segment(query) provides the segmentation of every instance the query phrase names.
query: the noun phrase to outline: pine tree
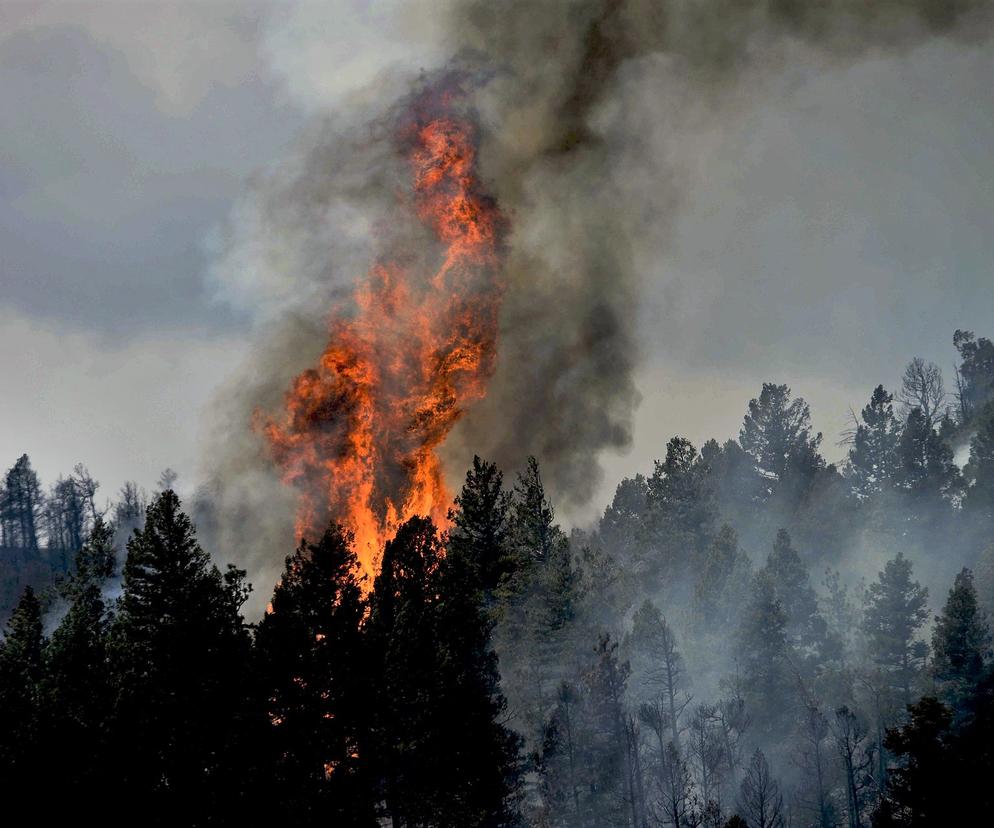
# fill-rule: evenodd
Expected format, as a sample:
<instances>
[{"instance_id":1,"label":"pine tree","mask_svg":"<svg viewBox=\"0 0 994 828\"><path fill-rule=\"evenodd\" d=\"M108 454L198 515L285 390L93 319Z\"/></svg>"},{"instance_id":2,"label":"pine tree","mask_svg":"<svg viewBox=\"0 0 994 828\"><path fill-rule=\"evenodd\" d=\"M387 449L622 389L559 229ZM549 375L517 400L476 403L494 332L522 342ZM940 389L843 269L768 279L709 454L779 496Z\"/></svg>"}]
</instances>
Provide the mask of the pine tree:
<instances>
[{"instance_id":1,"label":"pine tree","mask_svg":"<svg viewBox=\"0 0 994 828\"><path fill-rule=\"evenodd\" d=\"M44 725L40 693L43 670L43 640L40 602L31 587L27 587L7 624L0 646L0 790L10 791L29 798L42 789L43 775L43 756L38 741Z\"/></svg>"},{"instance_id":2,"label":"pine tree","mask_svg":"<svg viewBox=\"0 0 994 828\"><path fill-rule=\"evenodd\" d=\"M899 552L896 557L888 561L875 582L868 589L863 624L869 656L883 674L889 688L899 692L904 704L909 704L912 699L912 690L920 677L928 647L916 638L928 617L927 601L928 590L912 579L912 563Z\"/></svg>"},{"instance_id":3,"label":"pine tree","mask_svg":"<svg viewBox=\"0 0 994 828\"><path fill-rule=\"evenodd\" d=\"M535 751L532 762L539 779L536 786L538 802L532 806L531 823L582 825L589 810L587 800L593 787L591 780L596 770L585 761L582 752L588 736L584 729L584 699L578 686L565 680L558 689L555 705L545 726L540 748Z\"/></svg>"},{"instance_id":4,"label":"pine tree","mask_svg":"<svg viewBox=\"0 0 994 828\"><path fill-rule=\"evenodd\" d=\"M38 476L32 468L29 457L25 453L6 474L0 519L3 525L4 545L37 553L39 546L38 532L44 515L44 501Z\"/></svg>"},{"instance_id":5,"label":"pine tree","mask_svg":"<svg viewBox=\"0 0 994 828\"><path fill-rule=\"evenodd\" d=\"M223 576L197 542L193 526L172 489L160 493L148 507L144 529L136 531L128 545L120 609L112 630L112 658L117 686L117 701L114 718L116 771L123 791L135 803L141 802L153 824L205 824L236 799L245 778L238 765L245 758L238 746L245 730L243 699L249 640L238 610L248 595L240 571L230 568Z\"/></svg>"},{"instance_id":6,"label":"pine tree","mask_svg":"<svg viewBox=\"0 0 994 828\"><path fill-rule=\"evenodd\" d=\"M787 634L787 618L770 579L764 575L759 575L754 579L752 596L745 609L738 635L738 655L741 665L743 688L747 705L757 725L764 730L769 728L788 729L792 726L794 677L789 662L790 655Z\"/></svg>"},{"instance_id":7,"label":"pine tree","mask_svg":"<svg viewBox=\"0 0 994 828\"><path fill-rule=\"evenodd\" d=\"M487 594L494 586L493 569L479 567L479 557L466 545L451 546L440 566L437 611L439 669L437 679L440 690L433 702L440 709L437 750L449 766L446 781L444 823L463 826L508 826L517 824L520 744L518 736L504 724L507 716L507 704L501 689L497 655L492 645L493 619Z\"/></svg>"},{"instance_id":8,"label":"pine tree","mask_svg":"<svg viewBox=\"0 0 994 828\"><path fill-rule=\"evenodd\" d=\"M709 628L720 629L739 611L738 601L750 577L748 559L738 550L738 536L732 527L725 523L712 541L698 570L694 587L694 608L701 621Z\"/></svg>"},{"instance_id":9,"label":"pine tree","mask_svg":"<svg viewBox=\"0 0 994 828\"><path fill-rule=\"evenodd\" d=\"M511 497L503 488L503 477L497 466L474 456L472 468L467 472L465 483L449 515L452 526L449 532L448 544L450 551L460 555L479 570L480 583L489 602L501 586L507 588L507 582L515 573L519 565L512 548L510 520Z\"/></svg>"},{"instance_id":10,"label":"pine tree","mask_svg":"<svg viewBox=\"0 0 994 828\"><path fill-rule=\"evenodd\" d=\"M635 765L626 732L626 713L624 701L630 666L618 658L618 644L607 635L602 635L595 650L593 662L583 677L587 701L588 725L590 736L584 761L591 763L596 770L597 795L589 804L593 824L602 825L624 824L639 825L642 804L639 799Z\"/></svg>"},{"instance_id":11,"label":"pine tree","mask_svg":"<svg viewBox=\"0 0 994 828\"><path fill-rule=\"evenodd\" d=\"M667 445L666 457L662 463L656 461L654 474L648 480L647 502L649 527L653 543L660 549L665 564L676 565L680 571L700 558L713 534L716 515L713 489L710 484L710 468L701 458L693 445L685 438L675 437Z\"/></svg>"},{"instance_id":12,"label":"pine tree","mask_svg":"<svg viewBox=\"0 0 994 828\"><path fill-rule=\"evenodd\" d=\"M956 330L952 341L961 358L961 364L957 370L957 392L959 423L968 423L972 418L994 395L994 343L984 337L976 338L972 331Z\"/></svg>"},{"instance_id":13,"label":"pine tree","mask_svg":"<svg viewBox=\"0 0 994 828\"><path fill-rule=\"evenodd\" d=\"M260 622L255 639L255 677L269 724L266 748L273 766L275 789L260 798L270 816L301 826L322 824L375 825L375 803L367 755L371 689L361 627L365 611L359 566L352 547L352 536L339 526L331 526L316 543L302 542L294 555L287 558L284 573L273 594L271 608Z\"/></svg>"},{"instance_id":14,"label":"pine tree","mask_svg":"<svg viewBox=\"0 0 994 828\"><path fill-rule=\"evenodd\" d=\"M800 471L819 466L818 446L821 440L821 434L811 436L810 408L802 398L790 399L791 389L786 385L764 383L759 398L751 400L740 433L739 441L743 450L752 456L758 469L772 481L782 481L789 469Z\"/></svg>"},{"instance_id":15,"label":"pine tree","mask_svg":"<svg viewBox=\"0 0 994 828\"><path fill-rule=\"evenodd\" d=\"M515 552L515 573L503 598L494 639L503 656L502 671L505 689L511 702L524 720L522 727L533 739L540 739L553 697L560 684L569 677L567 668L580 645L576 622L585 598L585 578L574 558L570 542L555 521L553 508L546 495L537 462L530 458L527 470L518 476L511 507L511 537Z\"/></svg>"},{"instance_id":16,"label":"pine tree","mask_svg":"<svg viewBox=\"0 0 994 828\"><path fill-rule=\"evenodd\" d=\"M984 408L984 416L978 419L978 428L970 442L970 458L965 470L965 476L970 480L971 486L967 489L963 508L974 517L985 522L994 517L994 407Z\"/></svg>"},{"instance_id":17,"label":"pine tree","mask_svg":"<svg viewBox=\"0 0 994 828\"><path fill-rule=\"evenodd\" d=\"M430 519L414 517L400 527L395 538L387 543L370 602L369 632L374 660L376 720L373 736L375 759L387 815L398 825L430 825L505 826L515 822L518 739L501 724L505 704L499 689L496 656L490 645L491 619L483 604L483 584L474 561L460 549L444 560L442 543Z\"/></svg>"},{"instance_id":18,"label":"pine tree","mask_svg":"<svg viewBox=\"0 0 994 828\"><path fill-rule=\"evenodd\" d=\"M98 517L87 543L77 552L74 575L63 585L62 593L69 606L45 650L45 702L50 712L49 751L59 753L63 765L62 784L71 791L77 807L84 813L94 813L102 807L105 794L100 783L107 766L107 731L114 695L109 669L108 638L111 616L104 598L104 587L114 571L113 529Z\"/></svg>"},{"instance_id":19,"label":"pine tree","mask_svg":"<svg viewBox=\"0 0 994 828\"><path fill-rule=\"evenodd\" d=\"M528 457L526 471L519 474L514 490L513 515L514 539L518 554L523 560L542 561L549 555L561 534L555 523L554 510L545 493L538 462L535 457Z\"/></svg>"},{"instance_id":20,"label":"pine tree","mask_svg":"<svg viewBox=\"0 0 994 828\"><path fill-rule=\"evenodd\" d=\"M951 760L949 745L951 718L949 710L934 698L925 698L909 707L910 720L901 728L888 730L885 745L902 763L891 769L887 783L887 788L873 821L874 828L890 828L894 826L923 826L961 824L957 821L947 822L952 810L954 792L957 788L951 770L954 764Z\"/></svg>"},{"instance_id":21,"label":"pine tree","mask_svg":"<svg viewBox=\"0 0 994 828\"><path fill-rule=\"evenodd\" d=\"M839 644L830 640L826 622L819 610L817 594L811 584L807 568L803 563L797 550L793 548L790 533L780 528L765 567L761 572L772 584L775 596L782 606L785 615L788 644L792 652L811 669L825 660L839 655Z\"/></svg>"},{"instance_id":22,"label":"pine tree","mask_svg":"<svg viewBox=\"0 0 994 828\"><path fill-rule=\"evenodd\" d=\"M955 494L959 489L961 481L959 472L953 461L953 452L918 407L909 412L898 446L898 466L895 476L896 483L912 498L912 505L923 511L931 504Z\"/></svg>"},{"instance_id":23,"label":"pine tree","mask_svg":"<svg viewBox=\"0 0 994 828\"><path fill-rule=\"evenodd\" d=\"M436 696L439 664L436 602L438 594L438 574L443 548L430 519L414 517L405 523L385 546L380 571L371 594L369 628L375 696L374 756L380 783L380 799L396 825L430 825L442 808L441 786L445 777L444 757L435 753L438 710L430 702Z\"/></svg>"},{"instance_id":24,"label":"pine tree","mask_svg":"<svg viewBox=\"0 0 994 828\"><path fill-rule=\"evenodd\" d=\"M897 449L900 438L900 427L893 411L893 396L885 391L882 385L877 385L868 404L862 409L861 418L862 422L858 423L849 454L850 478L854 492L862 499L871 497L885 490L892 480L897 470Z\"/></svg>"},{"instance_id":25,"label":"pine tree","mask_svg":"<svg viewBox=\"0 0 994 828\"><path fill-rule=\"evenodd\" d=\"M980 680L986 660L990 653L990 631L985 616L979 608L971 570L964 568L956 577L942 612L938 617L932 638L933 659L932 664L933 673L940 686L942 697L955 712L961 711L964 700Z\"/></svg>"},{"instance_id":26,"label":"pine tree","mask_svg":"<svg viewBox=\"0 0 994 828\"><path fill-rule=\"evenodd\" d=\"M634 570L645 568L645 520L648 507L648 484L644 475L638 474L631 478L625 478L618 486L611 504L607 506L598 527L600 537L604 545L624 567Z\"/></svg>"},{"instance_id":27,"label":"pine tree","mask_svg":"<svg viewBox=\"0 0 994 828\"><path fill-rule=\"evenodd\" d=\"M974 582L979 606L989 617L994 614L994 542L987 542L978 558L974 572L975 578Z\"/></svg>"}]
</instances>

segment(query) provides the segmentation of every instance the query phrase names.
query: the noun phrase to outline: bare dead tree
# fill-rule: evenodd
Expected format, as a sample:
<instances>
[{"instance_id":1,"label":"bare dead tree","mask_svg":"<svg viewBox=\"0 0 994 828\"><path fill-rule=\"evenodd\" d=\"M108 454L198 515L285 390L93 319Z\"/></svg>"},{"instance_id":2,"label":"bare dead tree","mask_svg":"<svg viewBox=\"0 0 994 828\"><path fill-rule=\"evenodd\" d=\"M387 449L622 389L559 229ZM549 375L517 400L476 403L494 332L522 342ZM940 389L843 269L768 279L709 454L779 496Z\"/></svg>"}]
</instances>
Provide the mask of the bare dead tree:
<instances>
[{"instance_id":1,"label":"bare dead tree","mask_svg":"<svg viewBox=\"0 0 994 828\"><path fill-rule=\"evenodd\" d=\"M748 730L751 722L738 680L734 680L728 688L729 692L727 696L719 700L717 707L718 721L724 752L724 759L730 775L734 775L741 766L743 759L742 742L744 733Z\"/></svg>"},{"instance_id":2,"label":"bare dead tree","mask_svg":"<svg viewBox=\"0 0 994 828\"><path fill-rule=\"evenodd\" d=\"M670 742L666 747L660 767L659 782L659 815L663 824L679 828L697 828L702 822L701 810L694 789L694 785L689 767L674 744Z\"/></svg>"},{"instance_id":3,"label":"bare dead tree","mask_svg":"<svg viewBox=\"0 0 994 828\"><path fill-rule=\"evenodd\" d=\"M656 738L659 760L662 761L665 756L667 738L670 728L668 712L663 698L659 697L653 701L641 704L638 709L637 714L640 722L650 729Z\"/></svg>"},{"instance_id":4,"label":"bare dead tree","mask_svg":"<svg viewBox=\"0 0 994 828\"><path fill-rule=\"evenodd\" d=\"M875 745L866 728L857 715L847 707L843 706L836 710L834 720L831 724L832 737L841 762L845 778L847 822L848 828L864 828L863 814L867 807L867 800L874 787L874 775Z\"/></svg>"},{"instance_id":5,"label":"bare dead tree","mask_svg":"<svg viewBox=\"0 0 994 828\"><path fill-rule=\"evenodd\" d=\"M785 828L784 805L779 785L771 775L769 765L763 752L757 749L750 762L749 768L740 789L739 811L745 819L750 828Z\"/></svg>"},{"instance_id":6,"label":"bare dead tree","mask_svg":"<svg viewBox=\"0 0 994 828\"><path fill-rule=\"evenodd\" d=\"M901 415L906 419L909 413L916 408L920 409L930 426L934 426L946 409L947 397L941 370L935 363L927 362L920 357L916 357L906 366L902 380L902 387L898 397Z\"/></svg>"},{"instance_id":7,"label":"bare dead tree","mask_svg":"<svg viewBox=\"0 0 994 828\"><path fill-rule=\"evenodd\" d=\"M159 474L158 486L160 491L164 491L172 489L179 476L172 468L168 467Z\"/></svg>"},{"instance_id":8,"label":"bare dead tree","mask_svg":"<svg viewBox=\"0 0 994 828\"><path fill-rule=\"evenodd\" d=\"M831 766L826 755L828 749L829 723L812 698L806 701L806 718L801 732L796 761L809 783L809 787L799 802L800 807L811 814L811 824L823 828L834 828L836 821L832 790L832 779Z\"/></svg>"},{"instance_id":9,"label":"bare dead tree","mask_svg":"<svg viewBox=\"0 0 994 828\"><path fill-rule=\"evenodd\" d=\"M696 707L691 717L689 731L689 751L697 776L697 780L702 800L705 804L713 802L720 804L720 790L725 762L725 757L719 725L720 717L716 706L701 704Z\"/></svg>"},{"instance_id":10,"label":"bare dead tree","mask_svg":"<svg viewBox=\"0 0 994 828\"><path fill-rule=\"evenodd\" d=\"M91 525L95 524L99 518L103 518L107 510L98 510L95 501L95 495L99 487L98 481L94 480L86 466L79 462L74 467L71 479L76 487L80 497L84 501L90 512L90 521Z\"/></svg>"},{"instance_id":11,"label":"bare dead tree","mask_svg":"<svg viewBox=\"0 0 994 828\"><path fill-rule=\"evenodd\" d=\"M972 416L973 412L973 406L969 391L967 384L959 367L955 367L955 390L953 396L956 401L957 415L957 419L960 424L964 424L968 422Z\"/></svg>"},{"instance_id":12,"label":"bare dead tree","mask_svg":"<svg viewBox=\"0 0 994 828\"><path fill-rule=\"evenodd\" d=\"M658 656L661 662L656 676L664 691L667 703L673 743L680 749L680 727L679 723L681 715L691 701L691 696L680 689L684 681L684 669L682 659L678 649L675 635L664 616L658 640Z\"/></svg>"}]
</instances>

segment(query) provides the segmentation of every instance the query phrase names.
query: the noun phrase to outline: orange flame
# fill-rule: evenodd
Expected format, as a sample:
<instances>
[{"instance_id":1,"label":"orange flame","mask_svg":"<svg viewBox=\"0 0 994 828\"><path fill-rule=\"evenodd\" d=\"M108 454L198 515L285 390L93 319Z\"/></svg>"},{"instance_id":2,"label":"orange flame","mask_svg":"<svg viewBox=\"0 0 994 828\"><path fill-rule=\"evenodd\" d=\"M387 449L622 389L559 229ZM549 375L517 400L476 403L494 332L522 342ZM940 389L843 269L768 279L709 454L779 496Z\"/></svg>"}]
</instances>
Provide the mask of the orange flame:
<instances>
[{"instance_id":1,"label":"orange flame","mask_svg":"<svg viewBox=\"0 0 994 828\"><path fill-rule=\"evenodd\" d=\"M498 312L503 290L501 265L506 222L492 199L482 193L477 173L473 125L453 112L451 94L418 100L400 136L409 147L407 157L413 189L404 199L438 243L431 266L405 265L413 257L399 254L378 262L355 291L355 315L331 319L329 342L317 365L296 377L285 397L285 409L281 417L258 420L285 481L299 489L297 536L318 534L330 520L340 521L355 533L357 555L367 573L373 576L383 544L411 515L428 515L444 528L451 499L436 451L471 402L484 396L495 363Z\"/></svg>"}]
</instances>

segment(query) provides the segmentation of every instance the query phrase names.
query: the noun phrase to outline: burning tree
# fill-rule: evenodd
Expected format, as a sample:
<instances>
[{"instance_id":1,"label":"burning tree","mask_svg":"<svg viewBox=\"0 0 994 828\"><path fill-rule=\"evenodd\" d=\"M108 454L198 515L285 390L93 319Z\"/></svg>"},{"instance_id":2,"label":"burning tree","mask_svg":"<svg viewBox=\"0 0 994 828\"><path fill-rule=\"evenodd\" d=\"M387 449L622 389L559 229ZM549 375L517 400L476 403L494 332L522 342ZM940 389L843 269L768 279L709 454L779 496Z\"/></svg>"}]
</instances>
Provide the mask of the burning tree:
<instances>
[{"instance_id":1,"label":"burning tree","mask_svg":"<svg viewBox=\"0 0 994 828\"><path fill-rule=\"evenodd\" d=\"M483 396L495 363L498 310L504 287L500 275L506 222L492 199L483 193L476 169L475 133L472 124L458 113L459 85L452 80L415 98L398 127L397 142L406 154L412 188L401 198L434 240L434 253L424 265L412 263L411 250L395 250L377 262L355 293L355 314L334 316L329 325L329 341L317 364L296 377L286 395L283 415L275 418L260 416L259 423L286 481L300 489L297 534L317 534L329 519L338 520L354 530L359 558L369 574L385 540L410 516L425 514L444 527L451 499L436 451L471 402Z\"/></svg>"}]
</instances>

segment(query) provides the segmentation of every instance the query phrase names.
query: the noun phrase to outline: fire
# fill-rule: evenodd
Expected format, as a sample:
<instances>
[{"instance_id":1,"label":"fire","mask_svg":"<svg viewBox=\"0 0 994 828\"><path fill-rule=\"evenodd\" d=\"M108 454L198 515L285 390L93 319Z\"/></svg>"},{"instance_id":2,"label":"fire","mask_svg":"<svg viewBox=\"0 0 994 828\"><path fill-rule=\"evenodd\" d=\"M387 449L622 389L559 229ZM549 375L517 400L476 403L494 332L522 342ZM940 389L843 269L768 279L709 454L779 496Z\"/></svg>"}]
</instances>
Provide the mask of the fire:
<instances>
[{"instance_id":1,"label":"fire","mask_svg":"<svg viewBox=\"0 0 994 828\"><path fill-rule=\"evenodd\" d=\"M432 256L414 257L403 251L380 258L354 290L354 313L334 316L329 323L329 341L317 364L296 377L286 395L280 417L259 417L258 423L286 482L299 490L297 535L315 537L331 519L340 521L355 533L357 555L368 575L374 574L383 544L403 521L414 515L428 515L443 527L451 500L437 450L470 404L484 395L495 364L499 304L504 290L501 269L506 222L493 200L482 191L476 168L475 130L470 120L457 114L452 93L426 95L416 101L397 137L405 150L412 188L400 197L434 239ZM413 258L431 260L428 265L410 265Z\"/></svg>"}]
</instances>

